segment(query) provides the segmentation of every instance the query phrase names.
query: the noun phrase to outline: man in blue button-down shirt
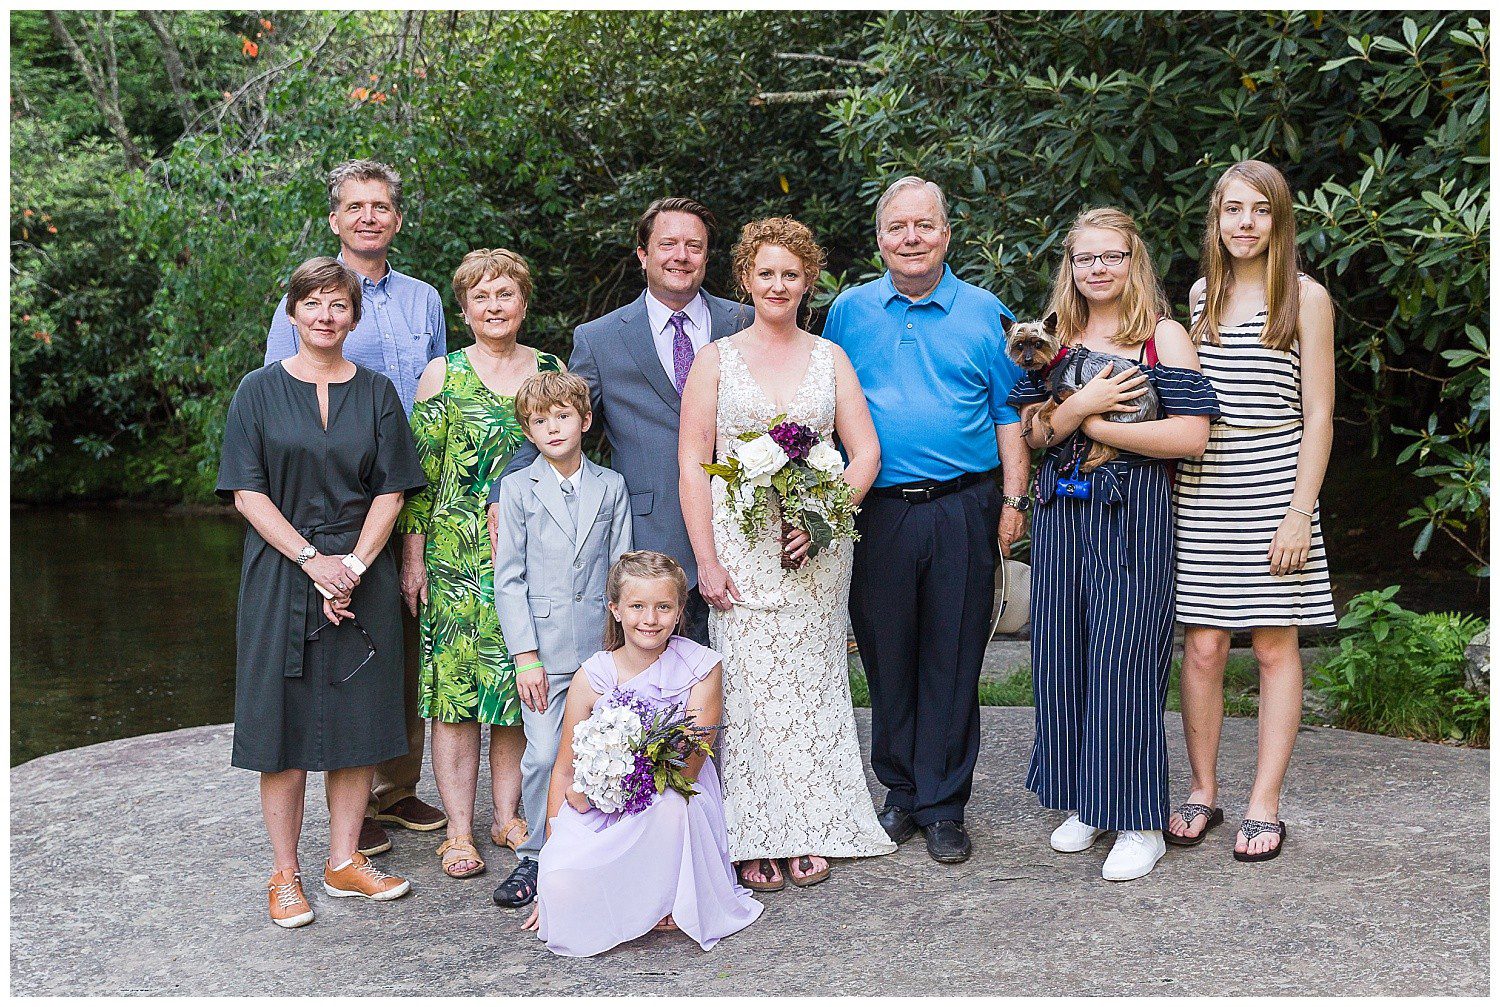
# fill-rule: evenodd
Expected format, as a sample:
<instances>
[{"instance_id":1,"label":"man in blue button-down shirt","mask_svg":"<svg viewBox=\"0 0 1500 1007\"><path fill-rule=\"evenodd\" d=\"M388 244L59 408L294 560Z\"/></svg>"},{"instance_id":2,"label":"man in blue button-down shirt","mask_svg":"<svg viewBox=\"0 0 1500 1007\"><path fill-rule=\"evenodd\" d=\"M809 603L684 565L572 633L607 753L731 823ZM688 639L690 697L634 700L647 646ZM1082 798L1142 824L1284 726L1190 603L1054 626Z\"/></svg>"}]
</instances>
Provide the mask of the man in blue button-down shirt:
<instances>
[{"instance_id":1,"label":"man in blue button-down shirt","mask_svg":"<svg viewBox=\"0 0 1500 1007\"><path fill-rule=\"evenodd\" d=\"M882 467L859 515L849 610L872 697L872 769L889 792L880 822L898 844L923 828L930 856L944 864L967 860L972 847L962 823L979 745L978 679L989 634L997 540L1006 550L1023 532L1029 456L1007 396L1021 373L1005 354L1005 327L1014 316L993 294L957 278L943 262L951 235L942 191L934 184L910 175L891 184L876 207L877 236L886 276L842 293L831 307L823 335L844 348L862 384L881 445ZM1004 498L994 483L997 466L1003 474Z\"/></svg>"},{"instance_id":2,"label":"man in blue button-down shirt","mask_svg":"<svg viewBox=\"0 0 1500 1007\"><path fill-rule=\"evenodd\" d=\"M350 161L333 168L328 183L330 202L329 226L341 243L340 260L362 278L362 319L347 338L343 353L348 360L391 378L409 417L413 407L418 380L429 361L447 353L446 327L441 296L432 285L390 268L388 252L402 225L400 177L391 167L372 161ZM266 344L265 363L290 357L296 352L296 334L282 298L273 316Z\"/></svg>"},{"instance_id":3,"label":"man in blue button-down shirt","mask_svg":"<svg viewBox=\"0 0 1500 1007\"><path fill-rule=\"evenodd\" d=\"M408 416L412 412L418 380L428 361L446 354L446 327L441 298L434 286L392 269L388 262L389 250L402 224L400 175L391 167L375 161L355 160L338 165L328 174L329 226L341 243L340 260L362 278L362 318L344 342L345 358L392 379ZM405 619L406 663L405 695L408 755L377 765L369 807L361 831L358 850L368 856L391 849L380 821L426 832L446 825L446 816L415 796L423 760L425 727L418 706L419 664L416 621ZM297 338L283 298L273 314L265 354L266 364L295 355Z\"/></svg>"}]
</instances>

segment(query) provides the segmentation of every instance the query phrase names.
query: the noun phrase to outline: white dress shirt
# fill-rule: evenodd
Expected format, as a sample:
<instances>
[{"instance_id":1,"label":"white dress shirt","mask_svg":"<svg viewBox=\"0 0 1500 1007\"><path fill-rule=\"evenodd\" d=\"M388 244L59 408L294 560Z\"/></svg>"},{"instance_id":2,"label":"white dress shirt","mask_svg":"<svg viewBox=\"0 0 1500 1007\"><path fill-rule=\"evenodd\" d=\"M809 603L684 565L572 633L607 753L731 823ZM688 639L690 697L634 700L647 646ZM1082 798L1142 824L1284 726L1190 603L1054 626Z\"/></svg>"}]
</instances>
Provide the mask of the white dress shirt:
<instances>
[{"instance_id":1,"label":"white dress shirt","mask_svg":"<svg viewBox=\"0 0 1500 1007\"><path fill-rule=\"evenodd\" d=\"M657 354L667 376L675 382L675 362L673 352L675 329L669 322L674 310L657 299L648 289L645 294L648 320ZM683 328L690 339L696 355L711 339L711 316L707 302L700 291L682 311L688 319Z\"/></svg>"}]
</instances>

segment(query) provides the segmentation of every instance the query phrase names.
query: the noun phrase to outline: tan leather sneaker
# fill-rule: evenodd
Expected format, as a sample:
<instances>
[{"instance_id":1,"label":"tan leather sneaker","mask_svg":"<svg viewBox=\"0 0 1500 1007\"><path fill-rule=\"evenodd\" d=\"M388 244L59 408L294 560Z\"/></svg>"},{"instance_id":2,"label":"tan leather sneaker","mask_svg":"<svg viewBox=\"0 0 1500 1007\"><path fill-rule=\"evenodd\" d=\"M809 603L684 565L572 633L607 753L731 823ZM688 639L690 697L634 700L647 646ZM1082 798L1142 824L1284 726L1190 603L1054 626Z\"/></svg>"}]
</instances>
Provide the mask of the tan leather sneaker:
<instances>
[{"instance_id":1,"label":"tan leather sneaker","mask_svg":"<svg viewBox=\"0 0 1500 1007\"><path fill-rule=\"evenodd\" d=\"M268 883L270 916L273 923L284 928L297 928L313 922L314 914L303 892L300 874L291 869L284 869L273 874Z\"/></svg>"},{"instance_id":2,"label":"tan leather sneaker","mask_svg":"<svg viewBox=\"0 0 1500 1007\"><path fill-rule=\"evenodd\" d=\"M407 880L384 872L377 867L364 855L356 852L351 862L338 870L333 870L331 864L325 863L324 889L327 894L334 897L363 897L378 901L386 901L401 897L409 892L411 884Z\"/></svg>"}]
</instances>

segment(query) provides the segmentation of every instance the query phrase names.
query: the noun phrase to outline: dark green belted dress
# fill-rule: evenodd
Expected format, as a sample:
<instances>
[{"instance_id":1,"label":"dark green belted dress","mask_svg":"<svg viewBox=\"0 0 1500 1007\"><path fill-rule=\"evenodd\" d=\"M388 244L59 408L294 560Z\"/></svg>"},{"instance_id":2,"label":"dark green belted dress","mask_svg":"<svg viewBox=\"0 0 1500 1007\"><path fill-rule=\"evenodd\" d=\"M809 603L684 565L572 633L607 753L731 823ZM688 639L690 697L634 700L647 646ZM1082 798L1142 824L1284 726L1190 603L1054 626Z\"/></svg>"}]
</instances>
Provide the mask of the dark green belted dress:
<instances>
[{"instance_id":1,"label":"dark green belted dress","mask_svg":"<svg viewBox=\"0 0 1500 1007\"><path fill-rule=\"evenodd\" d=\"M321 595L305 572L266 542L252 525L247 529L238 602L235 728L231 765L253 771L276 772L292 768L319 771L376 764L407 753L403 692L403 648L398 575L391 542L375 559L352 594L350 607L375 646L375 656L347 681L341 683L370 653L364 637L350 621L325 627ZM354 549L373 499L383 494L416 490L426 485L404 409L389 378L359 366L350 381L329 385L328 429L322 427L315 385L295 379L276 361L244 377L229 408L216 492L231 500L235 489L265 493L298 531L324 555L342 555Z\"/></svg>"}]
</instances>

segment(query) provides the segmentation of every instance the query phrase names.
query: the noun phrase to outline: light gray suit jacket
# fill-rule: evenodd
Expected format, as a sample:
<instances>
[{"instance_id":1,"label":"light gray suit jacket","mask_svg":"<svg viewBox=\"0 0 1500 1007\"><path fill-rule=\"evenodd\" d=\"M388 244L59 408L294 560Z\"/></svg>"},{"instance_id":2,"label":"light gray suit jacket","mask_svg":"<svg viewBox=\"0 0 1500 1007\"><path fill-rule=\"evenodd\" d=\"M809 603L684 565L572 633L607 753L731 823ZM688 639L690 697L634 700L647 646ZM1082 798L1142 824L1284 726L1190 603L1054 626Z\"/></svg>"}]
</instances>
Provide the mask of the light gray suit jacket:
<instances>
[{"instance_id":1,"label":"light gray suit jacket","mask_svg":"<svg viewBox=\"0 0 1500 1007\"><path fill-rule=\"evenodd\" d=\"M690 587L697 584L696 564L682 516L679 493L678 441L681 398L656 353L643 291L633 302L576 328L568 370L584 378L590 385L594 423L611 445L611 465L623 476L630 492L630 507L634 520L635 548L660 551L676 559L686 570ZM711 340L716 340L740 331L753 321L753 308L703 292L711 317ZM500 485L537 455L529 441L518 450L492 492L491 501L497 499Z\"/></svg>"},{"instance_id":2,"label":"light gray suit jacket","mask_svg":"<svg viewBox=\"0 0 1500 1007\"><path fill-rule=\"evenodd\" d=\"M585 660L603 648L606 576L613 562L632 547L632 519L624 478L584 458L579 498L578 525L582 532L575 537L559 483L545 458L539 456L529 467L504 481L500 489L495 574L495 597L503 637L510 654L536 650L549 676L573 675Z\"/></svg>"}]
</instances>

